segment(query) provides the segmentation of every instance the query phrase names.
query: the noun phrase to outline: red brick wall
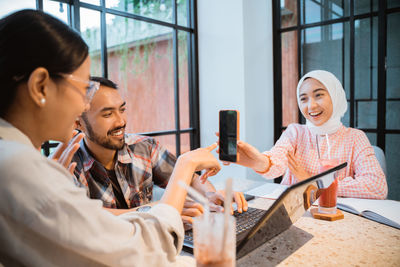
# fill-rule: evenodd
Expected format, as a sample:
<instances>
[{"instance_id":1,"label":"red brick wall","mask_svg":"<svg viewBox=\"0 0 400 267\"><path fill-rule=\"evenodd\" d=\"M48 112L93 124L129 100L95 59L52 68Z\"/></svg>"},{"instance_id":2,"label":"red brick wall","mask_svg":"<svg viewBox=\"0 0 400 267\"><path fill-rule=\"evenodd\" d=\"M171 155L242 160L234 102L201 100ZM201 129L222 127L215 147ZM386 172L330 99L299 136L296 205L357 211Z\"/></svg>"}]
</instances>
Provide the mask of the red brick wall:
<instances>
[{"instance_id":1,"label":"red brick wall","mask_svg":"<svg viewBox=\"0 0 400 267\"><path fill-rule=\"evenodd\" d=\"M138 44L122 48L108 48L108 77L119 85L120 93L127 103L128 120L127 125L127 133L134 133L169 130L175 130L174 76L172 44L172 39L159 40L151 41L147 44ZM179 73L180 77L179 81L180 105L180 128L189 128L188 82L187 61L185 54L185 47L180 47ZM155 137L163 145L168 148L171 152L175 153L176 149L175 135ZM190 150L190 141L187 134L181 138L181 152ZM101 64L98 60L92 64Z\"/></svg>"},{"instance_id":2,"label":"red brick wall","mask_svg":"<svg viewBox=\"0 0 400 267\"><path fill-rule=\"evenodd\" d=\"M299 78L298 69L297 31L292 31L288 32L281 33L282 57L282 125L286 126L291 123L298 122L298 110L296 93L296 89ZM293 12L291 15L283 16L281 22L283 28L297 25L297 12L296 1L286 0L285 3L285 8Z\"/></svg>"}]
</instances>

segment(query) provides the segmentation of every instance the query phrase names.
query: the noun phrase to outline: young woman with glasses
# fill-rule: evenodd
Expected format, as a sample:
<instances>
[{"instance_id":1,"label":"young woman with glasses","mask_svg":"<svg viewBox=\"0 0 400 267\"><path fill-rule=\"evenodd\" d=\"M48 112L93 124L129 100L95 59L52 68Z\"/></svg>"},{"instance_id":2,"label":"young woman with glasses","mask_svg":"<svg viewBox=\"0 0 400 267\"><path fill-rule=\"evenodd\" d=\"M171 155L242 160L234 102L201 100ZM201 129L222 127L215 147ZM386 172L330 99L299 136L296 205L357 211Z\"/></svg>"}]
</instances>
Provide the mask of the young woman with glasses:
<instances>
[{"instance_id":1,"label":"young woman with glasses","mask_svg":"<svg viewBox=\"0 0 400 267\"><path fill-rule=\"evenodd\" d=\"M37 149L45 140L54 140L66 143L70 140L76 118L89 107L91 98L99 84L89 82L90 72L90 60L87 46L79 35L62 22L42 12L31 10L22 10L0 20L0 79L2 83L0 95L0 262L5 265L44 266L79 266L96 265L119 266L169 266L183 260L178 255L182 247L184 230L180 216L186 193L178 184L178 180L189 184L195 171L212 168L216 174L221 167L210 152L216 145L191 151L180 156L178 160L163 198L148 212L128 213L117 217L104 210L100 201L87 198L86 191L73 185L71 174L64 166L41 155Z\"/></svg>"}]
</instances>

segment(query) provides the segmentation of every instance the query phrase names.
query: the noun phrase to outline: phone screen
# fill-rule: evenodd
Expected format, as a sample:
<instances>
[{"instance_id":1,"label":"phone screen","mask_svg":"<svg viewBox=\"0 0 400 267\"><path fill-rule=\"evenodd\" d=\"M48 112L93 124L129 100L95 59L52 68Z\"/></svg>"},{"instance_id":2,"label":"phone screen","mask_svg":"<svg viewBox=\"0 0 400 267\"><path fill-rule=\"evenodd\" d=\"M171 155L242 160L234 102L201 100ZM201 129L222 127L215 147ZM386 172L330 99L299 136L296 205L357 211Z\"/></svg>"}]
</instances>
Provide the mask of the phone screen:
<instances>
[{"instance_id":1,"label":"phone screen","mask_svg":"<svg viewBox=\"0 0 400 267\"><path fill-rule=\"evenodd\" d=\"M221 110L219 113L219 156L220 160L233 162L237 162L237 143L238 133L237 129L238 125L238 112L235 110Z\"/></svg>"}]
</instances>

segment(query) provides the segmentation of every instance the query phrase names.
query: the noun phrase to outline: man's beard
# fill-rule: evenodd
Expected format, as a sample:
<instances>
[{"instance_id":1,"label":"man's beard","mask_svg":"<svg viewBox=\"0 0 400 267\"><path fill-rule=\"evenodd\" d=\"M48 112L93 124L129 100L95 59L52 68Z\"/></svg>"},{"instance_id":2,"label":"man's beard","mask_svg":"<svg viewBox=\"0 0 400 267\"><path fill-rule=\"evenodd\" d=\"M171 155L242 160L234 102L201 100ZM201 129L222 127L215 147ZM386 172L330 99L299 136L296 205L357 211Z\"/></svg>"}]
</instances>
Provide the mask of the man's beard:
<instances>
[{"instance_id":1,"label":"man's beard","mask_svg":"<svg viewBox=\"0 0 400 267\"><path fill-rule=\"evenodd\" d=\"M93 142L105 148L113 150L121 150L123 147L125 143L125 137L124 139L123 137L121 141L115 142L116 141L110 139L109 137L111 134L111 132L121 129L121 130L125 128L126 124L122 127L115 128L107 132L107 136L105 137L100 136L96 134L93 130L92 126L87 122L89 121L85 121L87 130L87 132L86 136Z\"/></svg>"}]
</instances>

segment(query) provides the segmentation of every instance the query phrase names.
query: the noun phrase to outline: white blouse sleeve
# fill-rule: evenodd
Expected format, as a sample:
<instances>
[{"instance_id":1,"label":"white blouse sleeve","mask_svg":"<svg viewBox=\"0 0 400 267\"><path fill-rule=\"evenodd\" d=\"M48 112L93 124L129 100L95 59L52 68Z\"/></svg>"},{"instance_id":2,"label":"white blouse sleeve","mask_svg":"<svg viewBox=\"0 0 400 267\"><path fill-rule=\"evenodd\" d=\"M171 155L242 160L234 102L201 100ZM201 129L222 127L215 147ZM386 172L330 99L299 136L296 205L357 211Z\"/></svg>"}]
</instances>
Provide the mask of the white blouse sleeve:
<instances>
[{"instance_id":1,"label":"white blouse sleeve","mask_svg":"<svg viewBox=\"0 0 400 267\"><path fill-rule=\"evenodd\" d=\"M171 206L164 204L155 205L148 213L132 212L117 217L103 209L101 201L89 199L84 189L76 187L72 182L66 169L57 163L43 157L31 149L18 150L18 148L6 152L8 156L0 156L1 183L0 192L0 231L5 234L1 239L2 246L8 244L4 253L24 264L40 266L51 265L59 265L72 266L78 264L89 265L94 263L115 266L169 266L175 262L182 247L184 231L180 215L176 209Z\"/></svg>"}]
</instances>

